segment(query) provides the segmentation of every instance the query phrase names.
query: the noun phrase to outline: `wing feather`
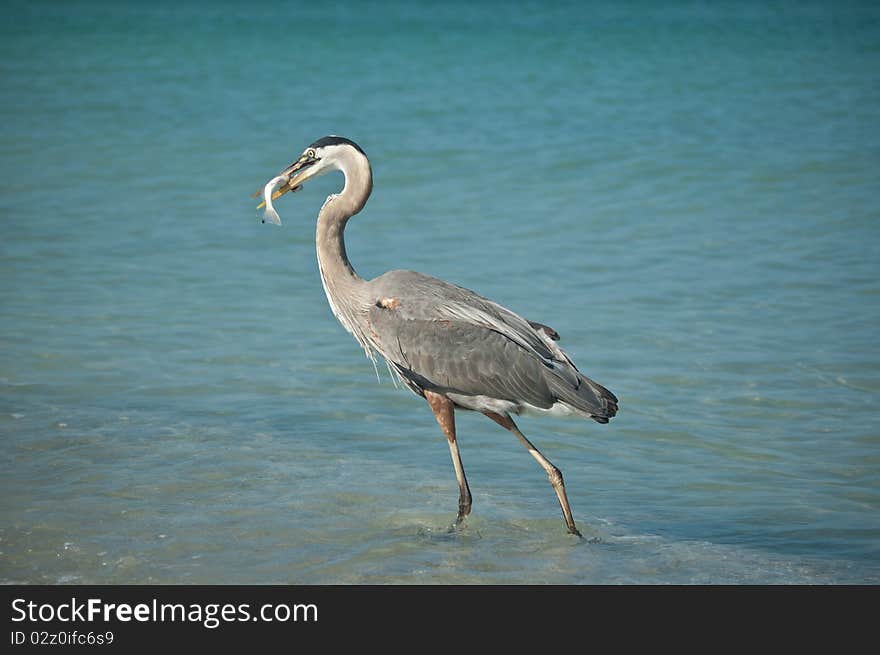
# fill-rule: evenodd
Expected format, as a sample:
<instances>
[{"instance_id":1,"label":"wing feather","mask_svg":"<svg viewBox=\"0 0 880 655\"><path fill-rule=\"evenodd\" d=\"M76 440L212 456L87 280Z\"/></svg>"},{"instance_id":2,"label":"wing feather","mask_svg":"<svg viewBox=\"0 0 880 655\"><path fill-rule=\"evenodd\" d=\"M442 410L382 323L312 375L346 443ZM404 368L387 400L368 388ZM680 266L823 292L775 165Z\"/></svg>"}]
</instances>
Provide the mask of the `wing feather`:
<instances>
[{"instance_id":1,"label":"wing feather","mask_svg":"<svg viewBox=\"0 0 880 655\"><path fill-rule=\"evenodd\" d=\"M381 352L405 379L423 389L447 391L473 396L481 395L517 403L525 403L544 408L552 405L552 395L541 370L542 364L533 356L522 348L494 330L469 323L404 318L397 312L377 307L370 312L370 319L375 333L379 335Z\"/></svg>"},{"instance_id":2,"label":"wing feather","mask_svg":"<svg viewBox=\"0 0 880 655\"><path fill-rule=\"evenodd\" d=\"M530 322L511 311L467 289L413 271L392 271L370 282L376 301L368 312L371 340L377 349L416 393L426 389L448 391L471 396L482 396L545 409L560 401L598 420L606 420L616 412L616 399L613 394L580 373L566 354L556 343L559 334L543 324Z\"/></svg>"}]
</instances>

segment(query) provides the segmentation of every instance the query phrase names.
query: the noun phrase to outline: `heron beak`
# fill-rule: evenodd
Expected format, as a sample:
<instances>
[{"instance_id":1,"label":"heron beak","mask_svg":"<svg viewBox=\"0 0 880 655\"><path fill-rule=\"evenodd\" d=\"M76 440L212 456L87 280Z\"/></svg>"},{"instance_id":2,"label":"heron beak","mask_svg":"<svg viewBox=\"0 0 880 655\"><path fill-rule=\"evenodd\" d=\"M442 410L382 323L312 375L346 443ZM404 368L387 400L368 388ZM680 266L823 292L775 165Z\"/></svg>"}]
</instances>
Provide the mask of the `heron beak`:
<instances>
[{"instance_id":1,"label":"heron beak","mask_svg":"<svg viewBox=\"0 0 880 655\"><path fill-rule=\"evenodd\" d=\"M295 162L290 165L279 173L280 176L284 176L289 178L287 183L283 185L273 192L272 197L273 201L279 198L287 192L295 192L301 189L303 183L314 174L314 171L309 169L320 159L314 158L310 158L304 155ZM252 195L252 197L258 197L262 192L262 188ZM257 210L265 206L265 200L257 206Z\"/></svg>"}]
</instances>

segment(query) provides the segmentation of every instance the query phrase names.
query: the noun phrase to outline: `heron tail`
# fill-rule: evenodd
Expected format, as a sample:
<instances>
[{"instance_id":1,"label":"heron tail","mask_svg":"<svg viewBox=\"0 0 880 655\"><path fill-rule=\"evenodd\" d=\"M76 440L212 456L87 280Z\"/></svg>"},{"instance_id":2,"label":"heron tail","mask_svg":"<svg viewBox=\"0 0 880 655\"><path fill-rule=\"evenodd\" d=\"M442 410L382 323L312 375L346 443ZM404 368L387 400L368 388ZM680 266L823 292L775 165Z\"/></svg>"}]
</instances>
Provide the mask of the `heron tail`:
<instances>
[{"instance_id":1,"label":"heron tail","mask_svg":"<svg viewBox=\"0 0 880 655\"><path fill-rule=\"evenodd\" d=\"M608 423L610 418L614 417L618 410L618 399L611 391L577 371L577 385L574 387L566 381L556 376L552 376L548 382L552 393L562 402L579 411L586 414L595 421L603 424Z\"/></svg>"}]
</instances>

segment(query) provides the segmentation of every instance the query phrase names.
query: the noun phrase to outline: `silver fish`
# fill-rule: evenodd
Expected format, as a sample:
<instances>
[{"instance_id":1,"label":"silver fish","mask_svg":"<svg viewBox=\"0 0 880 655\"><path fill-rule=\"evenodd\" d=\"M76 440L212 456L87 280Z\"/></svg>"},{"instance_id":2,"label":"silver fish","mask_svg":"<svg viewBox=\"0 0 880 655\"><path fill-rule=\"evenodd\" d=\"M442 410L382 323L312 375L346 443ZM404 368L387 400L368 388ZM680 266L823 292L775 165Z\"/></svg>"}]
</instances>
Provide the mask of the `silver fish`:
<instances>
[{"instance_id":1,"label":"silver fish","mask_svg":"<svg viewBox=\"0 0 880 655\"><path fill-rule=\"evenodd\" d=\"M265 209L262 220L262 224L268 222L277 225L282 225L279 215L272 205L272 196L275 191L289 181L289 176L280 175L268 181L263 190Z\"/></svg>"}]
</instances>

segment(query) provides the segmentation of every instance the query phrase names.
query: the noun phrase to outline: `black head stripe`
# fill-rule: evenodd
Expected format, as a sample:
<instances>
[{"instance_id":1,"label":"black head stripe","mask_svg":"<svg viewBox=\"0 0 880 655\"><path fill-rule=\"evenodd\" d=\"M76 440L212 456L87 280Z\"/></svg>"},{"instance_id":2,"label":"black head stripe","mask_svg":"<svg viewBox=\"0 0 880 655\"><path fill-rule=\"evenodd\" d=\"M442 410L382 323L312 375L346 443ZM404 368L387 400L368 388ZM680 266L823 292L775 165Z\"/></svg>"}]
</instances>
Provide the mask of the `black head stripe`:
<instances>
[{"instance_id":1,"label":"black head stripe","mask_svg":"<svg viewBox=\"0 0 880 655\"><path fill-rule=\"evenodd\" d=\"M353 147L362 154L365 154L361 147L352 141L344 137L329 135L331 136L326 136L312 143L310 147L315 149L327 146L347 144Z\"/></svg>"}]
</instances>

